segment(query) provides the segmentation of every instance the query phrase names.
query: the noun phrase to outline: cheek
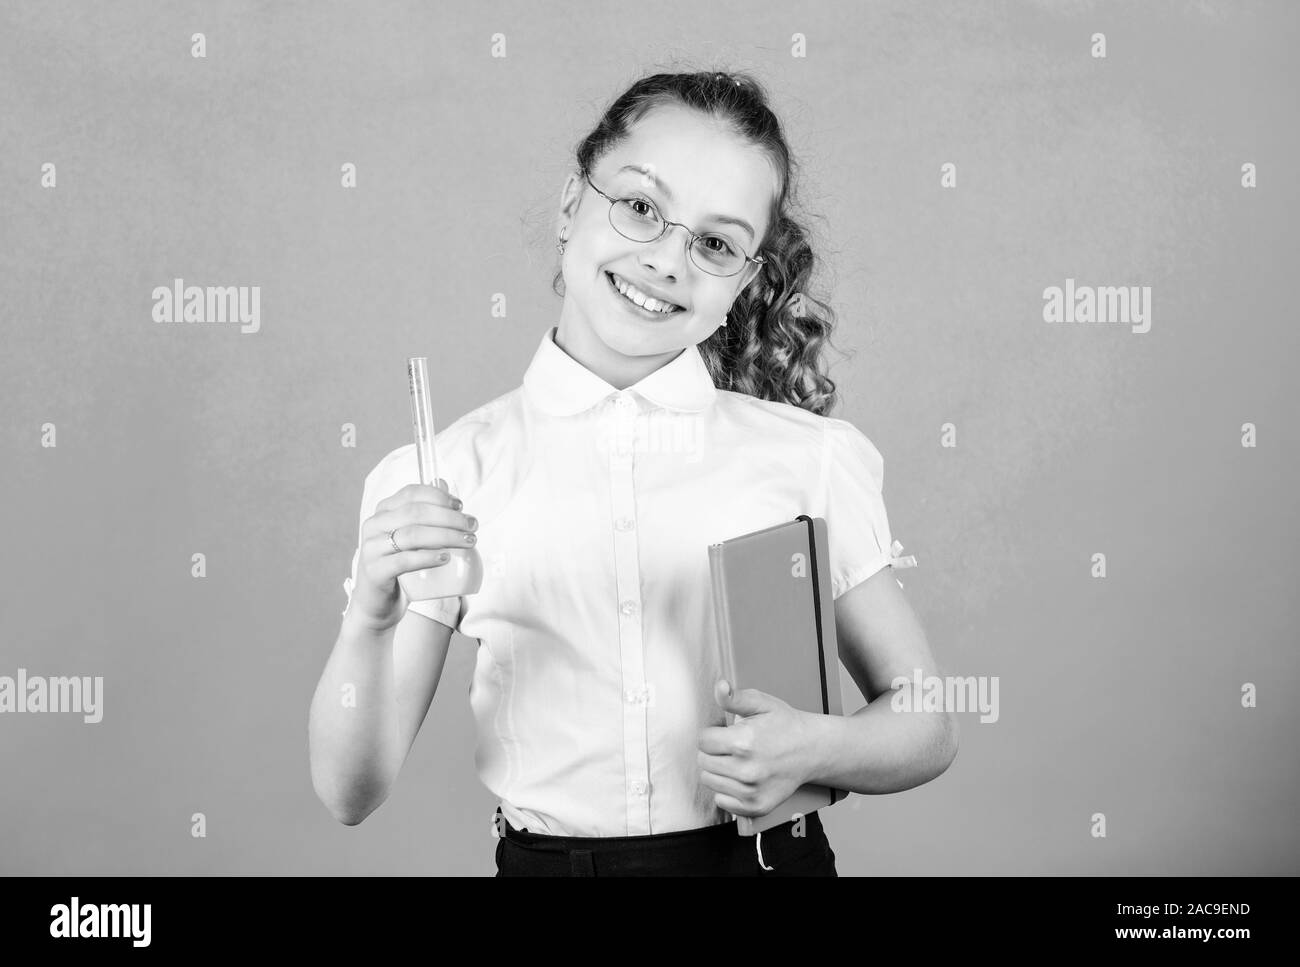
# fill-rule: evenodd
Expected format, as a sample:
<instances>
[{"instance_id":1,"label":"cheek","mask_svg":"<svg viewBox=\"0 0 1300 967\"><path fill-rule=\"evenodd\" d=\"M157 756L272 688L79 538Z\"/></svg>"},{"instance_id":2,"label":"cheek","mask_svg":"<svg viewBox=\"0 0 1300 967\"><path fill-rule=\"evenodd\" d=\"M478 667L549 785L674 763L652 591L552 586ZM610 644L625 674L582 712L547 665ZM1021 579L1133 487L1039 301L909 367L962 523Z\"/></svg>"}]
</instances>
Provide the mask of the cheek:
<instances>
[{"instance_id":1,"label":"cheek","mask_svg":"<svg viewBox=\"0 0 1300 967\"><path fill-rule=\"evenodd\" d=\"M698 297L692 307L693 322L711 329L717 326L721 325L731 304L730 300L723 294L709 292Z\"/></svg>"},{"instance_id":2,"label":"cheek","mask_svg":"<svg viewBox=\"0 0 1300 967\"><path fill-rule=\"evenodd\" d=\"M707 280L700 280L698 276L687 281L686 289L689 294L690 306L689 312L694 316L720 317L724 310L729 304L726 293L720 291Z\"/></svg>"}]
</instances>

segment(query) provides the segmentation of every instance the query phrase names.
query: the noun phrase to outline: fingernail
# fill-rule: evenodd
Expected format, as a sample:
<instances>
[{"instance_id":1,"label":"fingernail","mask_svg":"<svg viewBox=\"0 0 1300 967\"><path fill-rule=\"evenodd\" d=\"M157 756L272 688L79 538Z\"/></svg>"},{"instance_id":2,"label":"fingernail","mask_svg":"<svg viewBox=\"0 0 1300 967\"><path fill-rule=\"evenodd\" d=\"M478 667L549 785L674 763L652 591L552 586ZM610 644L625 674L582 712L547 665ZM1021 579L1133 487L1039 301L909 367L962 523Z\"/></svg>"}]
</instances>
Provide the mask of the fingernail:
<instances>
[{"instance_id":1,"label":"fingernail","mask_svg":"<svg viewBox=\"0 0 1300 967\"><path fill-rule=\"evenodd\" d=\"M467 516L468 526L470 530L476 530L478 526L478 522L476 518L472 516Z\"/></svg>"},{"instance_id":2,"label":"fingernail","mask_svg":"<svg viewBox=\"0 0 1300 967\"><path fill-rule=\"evenodd\" d=\"M440 564L449 560L449 553L443 552L437 558L437 560Z\"/></svg>"},{"instance_id":3,"label":"fingernail","mask_svg":"<svg viewBox=\"0 0 1300 967\"><path fill-rule=\"evenodd\" d=\"M465 542L469 544L473 544L476 540L476 535L467 532L464 536Z\"/></svg>"},{"instance_id":4,"label":"fingernail","mask_svg":"<svg viewBox=\"0 0 1300 967\"><path fill-rule=\"evenodd\" d=\"M452 498L452 505L453 509L460 510L463 505L461 500L457 498Z\"/></svg>"}]
</instances>

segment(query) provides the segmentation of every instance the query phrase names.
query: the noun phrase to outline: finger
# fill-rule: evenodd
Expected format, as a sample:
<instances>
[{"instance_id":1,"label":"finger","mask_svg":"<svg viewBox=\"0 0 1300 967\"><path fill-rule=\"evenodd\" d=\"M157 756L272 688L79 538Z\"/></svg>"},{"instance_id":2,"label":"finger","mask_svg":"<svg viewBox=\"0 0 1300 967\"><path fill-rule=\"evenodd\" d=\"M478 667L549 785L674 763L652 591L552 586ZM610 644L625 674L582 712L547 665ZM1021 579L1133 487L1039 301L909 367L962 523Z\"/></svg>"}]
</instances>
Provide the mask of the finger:
<instances>
[{"instance_id":1,"label":"finger","mask_svg":"<svg viewBox=\"0 0 1300 967\"><path fill-rule=\"evenodd\" d=\"M392 529L403 524L422 524L456 529L466 532L475 532L478 527L478 520L474 516L463 511L421 500L405 504L376 516L382 516L387 525L385 530Z\"/></svg>"},{"instance_id":2,"label":"finger","mask_svg":"<svg viewBox=\"0 0 1300 967\"><path fill-rule=\"evenodd\" d=\"M724 756L737 754L738 750L728 727L710 726L701 730L698 747L703 752L714 755Z\"/></svg>"},{"instance_id":3,"label":"finger","mask_svg":"<svg viewBox=\"0 0 1300 967\"><path fill-rule=\"evenodd\" d=\"M752 818L762 815L759 811L745 804L734 797L724 793L715 793L714 802L719 808L734 815Z\"/></svg>"},{"instance_id":4,"label":"finger","mask_svg":"<svg viewBox=\"0 0 1300 967\"><path fill-rule=\"evenodd\" d=\"M748 689L732 690L730 695L726 694L720 684L715 686L715 697L719 706L724 710L742 716L751 716L772 710L775 704L773 696L756 689Z\"/></svg>"},{"instance_id":5,"label":"finger","mask_svg":"<svg viewBox=\"0 0 1300 967\"><path fill-rule=\"evenodd\" d=\"M442 550L454 548L467 548L475 546L477 539L475 534L455 528L410 524L402 524L392 521L390 528L385 529L381 522L368 540L373 541L378 554L397 554L409 551Z\"/></svg>"},{"instance_id":6,"label":"finger","mask_svg":"<svg viewBox=\"0 0 1300 967\"><path fill-rule=\"evenodd\" d=\"M441 479L444 486L417 484L407 484L394 493L380 500L376 506L376 512L390 510L414 500L423 501L459 509L461 505L459 499L452 496Z\"/></svg>"},{"instance_id":7,"label":"finger","mask_svg":"<svg viewBox=\"0 0 1300 967\"><path fill-rule=\"evenodd\" d=\"M755 788L736 781L729 777L707 772L700 772L700 783L716 793L725 794L741 802L751 802Z\"/></svg>"},{"instance_id":8,"label":"finger","mask_svg":"<svg viewBox=\"0 0 1300 967\"><path fill-rule=\"evenodd\" d=\"M406 526L425 525L455 530L465 533L475 533L480 524L473 515L445 506L421 500L416 500L378 512L366 521L362 534L368 537L386 533ZM454 542L458 547L476 543L457 536Z\"/></svg>"},{"instance_id":9,"label":"finger","mask_svg":"<svg viewBox=\"0 0 1300 967\"><path fill-rule=\"evenodd\" d=\"M373 535L363 543L363 552L372 566L387 557L400 557L403 553L439 557L457 546L454 535L460 532L443 529L406 526L398 528L391 532L385 531ZM435 532L431 538L425 532Z\"/></svg>"},{"instance_id":10,"label":"finger","mask_svg":"<svg viewBox=\"0 0 1300 967\"><path fill-rule=\"evenodd\" d=\"M385 535L368 542L364 549L367 572L375 583L383 584L404 573L442 566L450 562L450 551L441 548L409 550L400 552L394 552ZM382 546L381 541L389 546Z\"/></svg>"},{"instance_id":11,"label":"finger","mask_svg":"<svg viewBox=\"0 0 1300 967\"><path fill-rule=\"evenodd\" d=\"M437 507L425 502L420 502L407 505L417 517L413 522L455 527L462 530L472 532L477 531L479 524L478 519L473 515L458 508L444 507Z\"/></svg>"},{"instance_id":12,"label":"finger","mask_svg":"<svg viewBox=\"0 0 1300 967\"><path fill-rule=\"evenodd\" d=\"M416 554L440 556L454 547L469 547L458 542L460 531L447 528L426 528L422 526L405 525L390 531L384 530L369 536L361 546L368 555L368 559L372 565L383 558L393 558L405 554Z\"/></svg>"},{"instance_id":13,"label":"finger","mask_svg":"<svg viewBox=\"0 0 1300 967\"><path fill-rule=\"evenodd\" d=\"M709 772L720 776L724 776L731 780L746 786L756 785L748 773L751 768L750 761L733 756L721 756L698 752L697 757L697 767L702 772Z\"/></svg>"}]
</instances>

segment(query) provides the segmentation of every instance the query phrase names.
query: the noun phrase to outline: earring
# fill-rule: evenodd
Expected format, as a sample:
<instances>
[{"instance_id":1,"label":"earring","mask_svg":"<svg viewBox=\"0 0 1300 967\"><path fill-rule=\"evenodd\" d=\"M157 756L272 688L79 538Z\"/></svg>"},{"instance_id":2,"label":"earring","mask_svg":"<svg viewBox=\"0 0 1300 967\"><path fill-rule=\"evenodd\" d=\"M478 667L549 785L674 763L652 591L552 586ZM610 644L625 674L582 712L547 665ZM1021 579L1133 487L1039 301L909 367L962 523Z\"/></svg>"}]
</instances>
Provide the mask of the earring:
<instances>
[{"instance_id":1,"label":"earring","mask_svg":"<svg viewBox=\"0 0 1300 967\"><path fill-rule=\"evenodd\" d=\"M557 243L557 249L560 254L563 255L568 237L562 232Z\"/></svg>"}]
</instances>

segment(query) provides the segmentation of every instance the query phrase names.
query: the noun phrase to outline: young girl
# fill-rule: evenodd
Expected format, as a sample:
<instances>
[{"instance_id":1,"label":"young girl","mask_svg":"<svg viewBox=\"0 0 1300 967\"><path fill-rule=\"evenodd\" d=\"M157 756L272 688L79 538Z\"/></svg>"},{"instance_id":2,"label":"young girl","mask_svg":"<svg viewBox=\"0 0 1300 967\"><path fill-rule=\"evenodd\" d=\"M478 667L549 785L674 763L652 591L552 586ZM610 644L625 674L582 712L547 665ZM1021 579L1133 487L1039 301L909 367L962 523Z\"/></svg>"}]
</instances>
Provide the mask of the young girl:
<instances>
[{"instance_id":1,"label":"young girl","mask_svg":"<svg viewBox=\"0 0 1300 967\"><path fill-rule=\"evenodd\" d=\"M739 836L734 816L764 816L807 781L865 794L904 790L942 774L956 753L955 721L948 712L893 712L891 681L936 673L926 638L890 570L899 563L882 499L882 455L855 426L827 415L835 401L834 384L820 369L833 314L805 291L815 259L789 208L793 160L760 84L743 74L689 73L645 76L618 98L582 144L562 192L558 229L563 301L557 325L545 332L518 388L467 414L438 434L439 486L420 486L414 444L393 450L367 475L343 625L311 706L311 763L316 793L343 823L357 824L385 799L430 705L454 628L478 644L470 698L477 725L477 764L482 782L498 797L496 875L836 875L834 856L815 811L750 838ZM707 545L796 518L801 513L826 518L840 658L870 703L854 715L830 716L792 708L776 696L722 682L713 619ZM478 594L408 603L397 574L437 565L444 548L477 545L486 572ZM357 697L347 708L338 698L349 684ZM743 716L725 727L725 710Z\"/></svg>"}]
</instances>

